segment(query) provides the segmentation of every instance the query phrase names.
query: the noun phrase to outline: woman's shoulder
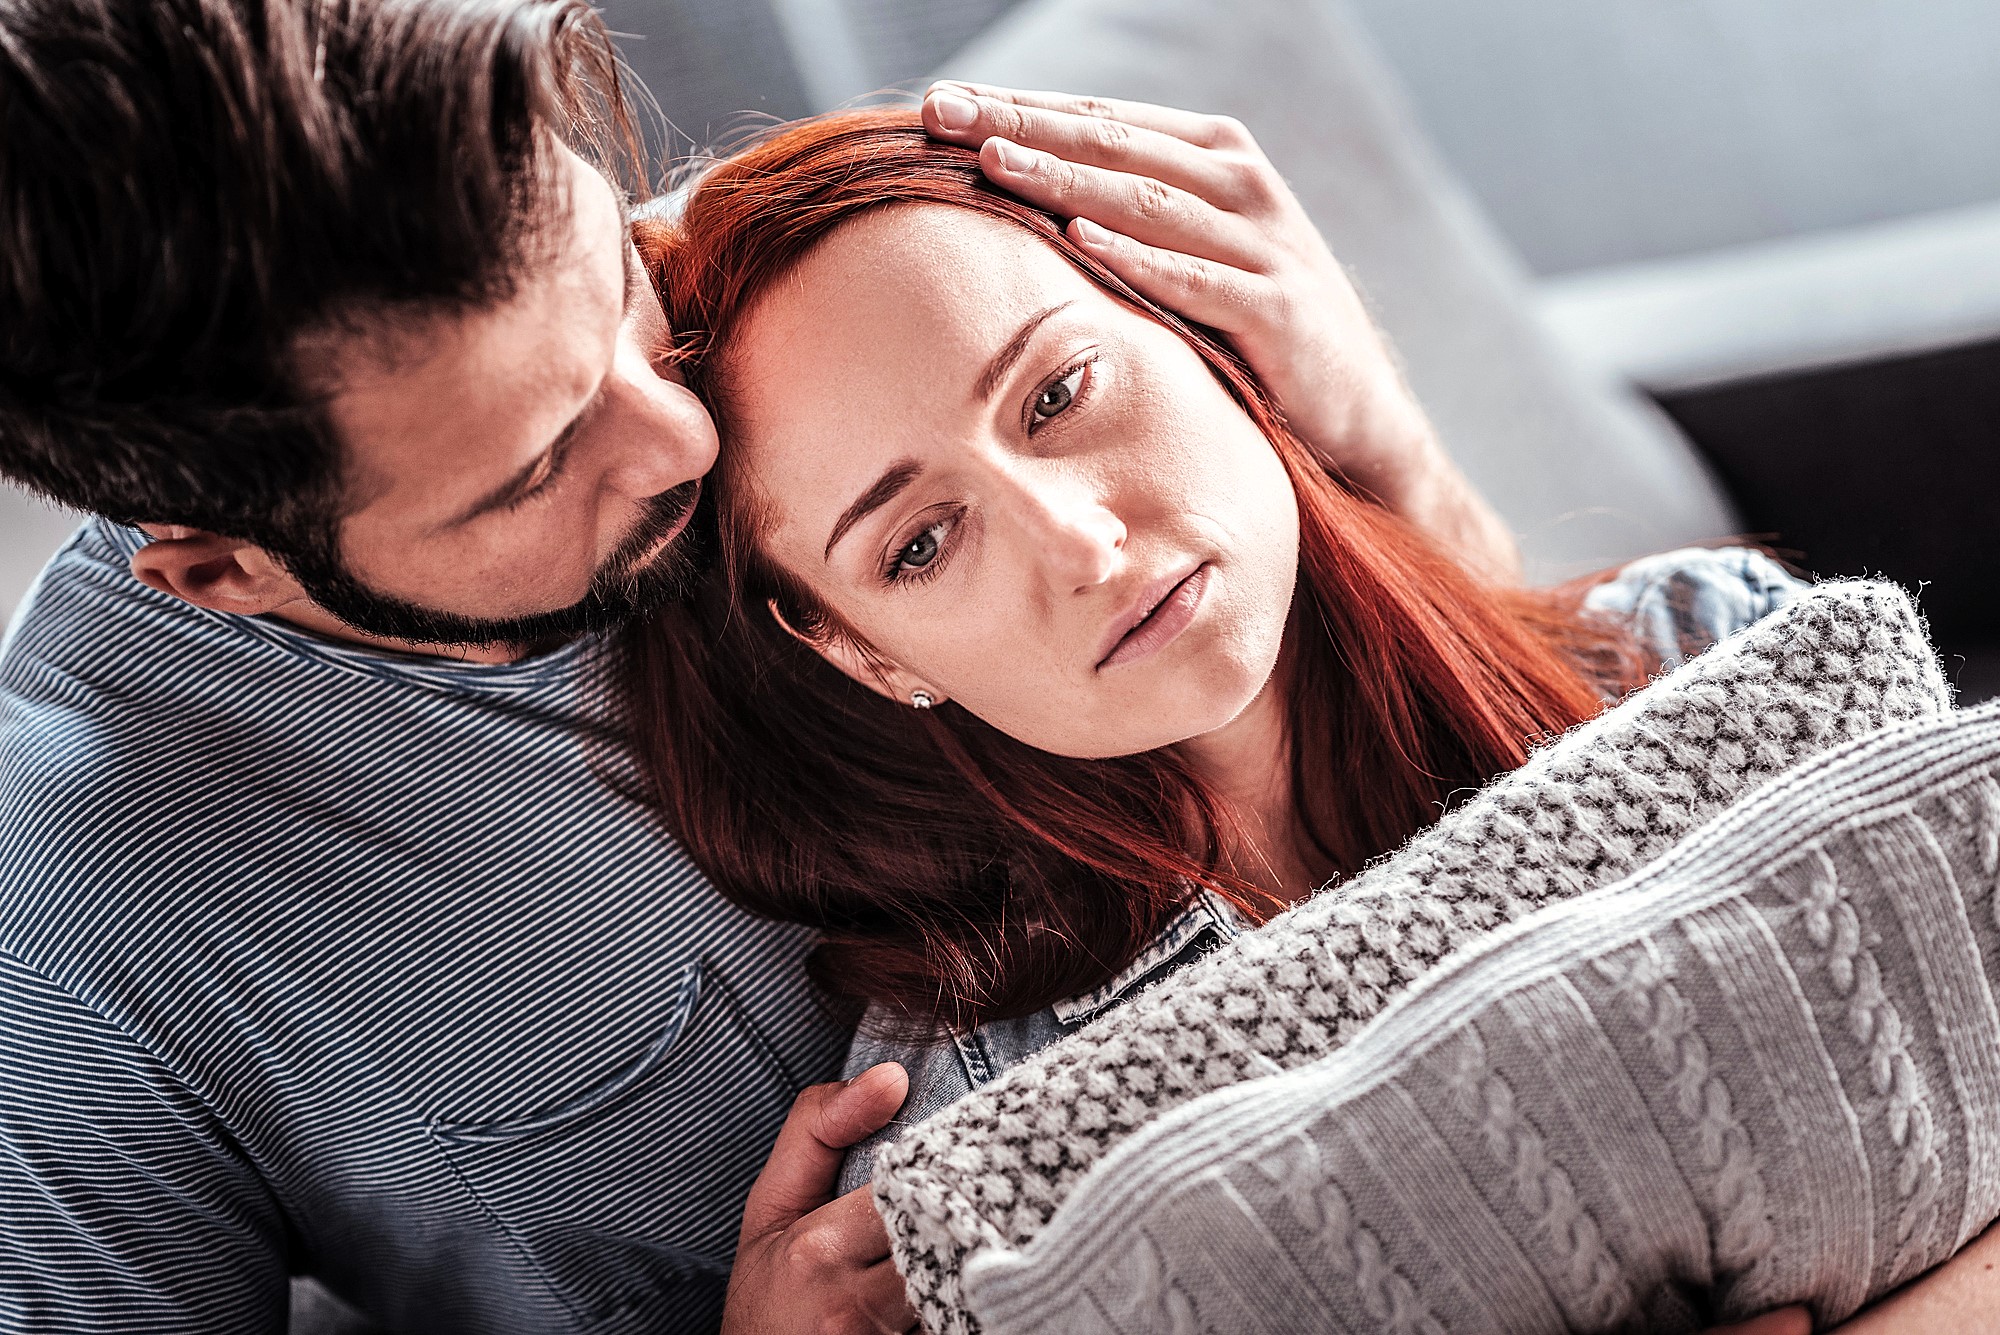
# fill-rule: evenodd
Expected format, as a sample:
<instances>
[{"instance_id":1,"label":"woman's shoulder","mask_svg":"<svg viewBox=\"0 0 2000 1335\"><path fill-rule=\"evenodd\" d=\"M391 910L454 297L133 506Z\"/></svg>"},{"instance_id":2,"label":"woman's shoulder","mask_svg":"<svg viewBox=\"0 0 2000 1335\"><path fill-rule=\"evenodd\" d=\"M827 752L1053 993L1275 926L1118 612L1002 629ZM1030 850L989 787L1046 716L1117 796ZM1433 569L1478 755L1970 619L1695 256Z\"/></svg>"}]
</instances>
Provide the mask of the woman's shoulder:
<instances>
[{"instance_id":1,"label":"woman's shoulder","mask_svg":"<svg viewBox=\"0 0 2000 1335\"><path fill-rule=\"evenodd\" d=\"M901 1064L909 1077L908 1095L892 1121L849 1149L844 1159L836 1191L843 1195L870 1182L876 1156L908 1127L924 1119L972 1089L977 1083L958 1042L948 1038L926 1043L881 1036L883 1015L872 1006L851 1046L841 1077L848 1081L883 1061Z\"/></svg>"},{"instance_id":2,"label":"woman's shoulder","mask_svg":"<svg viewBox=\"0 0 2000 1335\"><path fill-rule=\"evenodd\" d=\"M985 1022L970 1032L923 1042L884 1037L883 1013L872 1007L852 1044L842 1075L847 1080L886 1060L903 1065L909 1076L909 1091L894 1120L847 1152L838 1185L842 1193L869 1183L877 1154L910 1126L925 1119L1051 1043L1124 1004L1158 982L1240 934L1245 924L1226 902L1209 891L1201 891L1149 946L1103 986L1025 1016Z\"/></svg>"},{"instance_id":3,"label":"woman's shoulder","mask_svg":"<svg viewBox=\"0 0 2000 1335\"><path fill-rule=\"evenodd\" d=\"M1629 563L1587 592L1584 602L1586 609L1623 620L1642 643L1660 657L1662 670L1671 669L1729 635L1748 626L1788 603L1808 585L1770 556L1751 547L1687 548L1651 555Z\"/></svg>"}]
</instances>

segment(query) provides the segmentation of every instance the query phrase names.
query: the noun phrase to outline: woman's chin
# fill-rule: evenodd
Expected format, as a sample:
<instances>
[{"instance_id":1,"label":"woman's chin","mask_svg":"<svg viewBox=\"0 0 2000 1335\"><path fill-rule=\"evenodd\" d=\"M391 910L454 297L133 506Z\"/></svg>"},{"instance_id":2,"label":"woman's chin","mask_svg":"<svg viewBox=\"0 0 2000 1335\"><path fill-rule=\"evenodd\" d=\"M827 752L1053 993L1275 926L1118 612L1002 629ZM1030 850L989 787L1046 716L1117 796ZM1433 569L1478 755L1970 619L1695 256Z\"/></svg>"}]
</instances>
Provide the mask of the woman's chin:
<instances>
[{"instance_id":1,"label":"woman's chin","mask_svg":"<svg viewBox=\"0 0 2000 1335\"><path fill-rule=\"evenodd\" d=\"M1097 760L1119 758L1168 748L1215 733L1238 720L1258 697L1269 675L1268 671L1258 678L1244 680L1233 689L1198 698L1122 704L1098 722L1085 722L1075 717L1048 725L1013 728L999 725L1001 730L1026 745L1067 758Z\"/></svg>"}]
</instances>

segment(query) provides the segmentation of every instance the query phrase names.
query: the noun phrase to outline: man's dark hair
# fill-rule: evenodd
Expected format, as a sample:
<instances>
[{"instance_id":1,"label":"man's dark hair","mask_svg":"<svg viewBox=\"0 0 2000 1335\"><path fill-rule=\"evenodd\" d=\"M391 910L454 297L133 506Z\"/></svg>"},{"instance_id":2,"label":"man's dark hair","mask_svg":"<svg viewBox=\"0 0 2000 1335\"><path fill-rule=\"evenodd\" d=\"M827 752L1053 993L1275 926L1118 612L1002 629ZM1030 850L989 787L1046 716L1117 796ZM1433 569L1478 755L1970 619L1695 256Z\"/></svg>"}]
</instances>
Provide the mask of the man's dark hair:
<instances>
[{"instance_id":1,"label":"man's dark hair","mask_svg":"<svg viewBox=\"0 0 2000 1335\"><path fill-rule=\"evenodd\" d=\"M311 368L298 355L313 336L504 302L567 198L555 146L563 140L609 169L638 162L611 38L586 0L13 0L0 6L0 473L64 504L124 521L188 525L256 543L298 572L339 570L335 536L342 507L341 457Z\"/></svg>"}]
</instances>

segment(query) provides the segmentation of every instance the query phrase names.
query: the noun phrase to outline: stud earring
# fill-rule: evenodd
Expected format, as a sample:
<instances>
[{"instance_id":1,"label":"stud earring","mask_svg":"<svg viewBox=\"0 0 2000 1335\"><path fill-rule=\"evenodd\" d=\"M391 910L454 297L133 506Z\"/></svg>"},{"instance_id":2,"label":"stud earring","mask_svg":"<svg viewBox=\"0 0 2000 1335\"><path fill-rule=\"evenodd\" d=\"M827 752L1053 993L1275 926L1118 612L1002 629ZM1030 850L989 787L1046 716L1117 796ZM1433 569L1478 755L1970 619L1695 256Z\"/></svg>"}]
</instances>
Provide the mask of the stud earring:
<instances>
[{"instance_id":1,"label":"stud earring","mask_svg":"<svg viewBox=\"0 0 2000 1335\"><path fill-rule=\"evenodd\" d=\"M914 708L923 710L932 708L936 702L935 697L928 691L919 689L912 692L910 702Z\"/></svg>"}]
</instances>

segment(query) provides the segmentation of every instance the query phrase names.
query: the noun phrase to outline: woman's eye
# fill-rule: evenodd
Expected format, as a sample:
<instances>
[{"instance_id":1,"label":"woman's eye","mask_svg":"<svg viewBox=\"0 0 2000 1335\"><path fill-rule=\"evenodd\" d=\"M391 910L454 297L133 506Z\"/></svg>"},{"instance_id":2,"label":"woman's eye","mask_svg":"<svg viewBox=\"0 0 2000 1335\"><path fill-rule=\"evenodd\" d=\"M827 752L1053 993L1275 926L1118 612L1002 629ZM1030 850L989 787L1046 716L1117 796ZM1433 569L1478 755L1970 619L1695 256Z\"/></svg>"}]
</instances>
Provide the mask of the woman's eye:
<instances>
[{"instance_id":1,"label":"woman's eye","mask_svg":"<svg viewBox=\"0 0 2000 1335\"><path fill-rule=\"evenodd\" d=\"M1057 380L1050 382L1041 390L1032 406L1032 416L1038 421L1044 421L1061 415L1074 403L1089 365L1083 364L1076 367Z\"/></svg>"},{"instance_id":2,"label":"woman's eye","mask_svg":"<svg viewBox=\"0 0 2000 1335\"><path fill-rule=\"evenodd\" d=\"M902 548L898 556L898 564L904 568L917 569L929 566L939 552L943 525L939 524L927 529Z\"/></svg>"},{"instance_id":3,"label":"woman's eye","mask_svg":"<svg viewBox=\"0 0 2000 1335\"><path fill-rule=\"evenodd\" d=\"M948 517L931 524L897 549L890 559L885 575L889 582L927 579L938 573L943 567L945 544L952 522Z\"/></svg>"}]
</instances>

